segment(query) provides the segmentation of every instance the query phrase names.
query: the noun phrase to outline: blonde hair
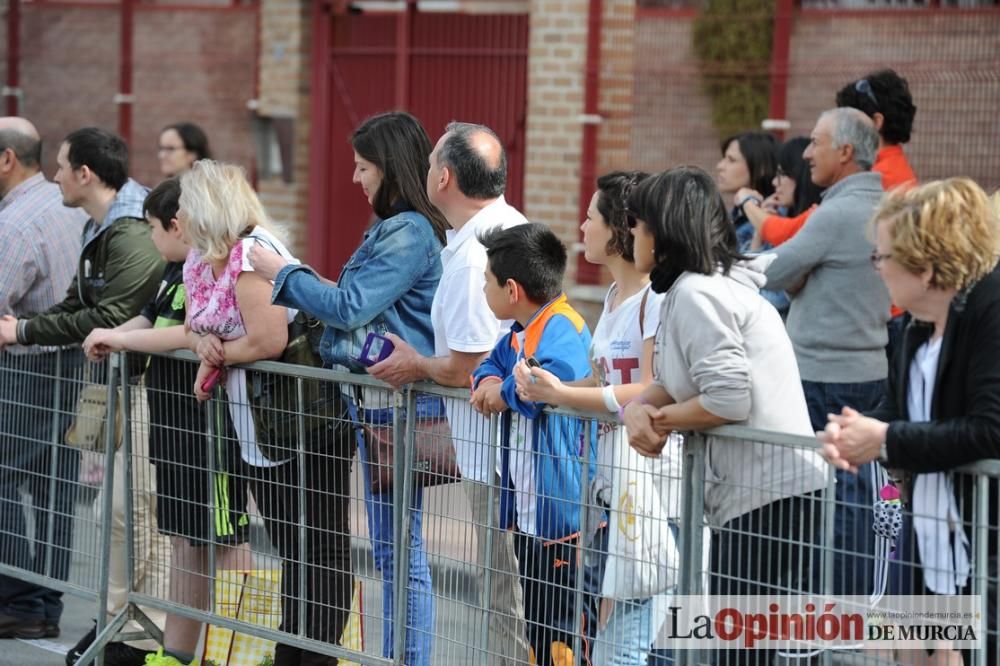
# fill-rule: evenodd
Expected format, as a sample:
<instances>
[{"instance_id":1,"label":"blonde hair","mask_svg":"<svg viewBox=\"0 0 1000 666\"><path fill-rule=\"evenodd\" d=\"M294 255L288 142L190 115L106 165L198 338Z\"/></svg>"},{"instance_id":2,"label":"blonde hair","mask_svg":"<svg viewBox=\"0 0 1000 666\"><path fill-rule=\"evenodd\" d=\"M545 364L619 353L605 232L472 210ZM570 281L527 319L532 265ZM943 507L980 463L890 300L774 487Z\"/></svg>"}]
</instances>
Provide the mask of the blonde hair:
<instances>
[{"instance_id":1,"label":"blonde hair","mask_svg":"<svg viewBox=\"0 0 1000 666\"><path fill-rule=\"evenodd\" d=\"M247 180L244 170L240 167L211 160L200 160L195 162L192 168L180 177L181 193L179 200L179 218L192 246L203 254L207 260L219 260L228 257L231 250L246 232L256 227L261 227L273 233L277 233L268 221L266 213L258 197Z\"/></svg>"},{"instance_id":2,"label":"blonde hair","mask_svg":"<svg viewBox=\"0 0 1000 666\"><path fill-rule=\"evenodd\" d=\"M873 229L883 223L890 224L891 252L894 261L913 273L919 273L930 267L933 271L929 286L944 289L964 289L982 278L994 268L1000 255L1000 219L996 205L991 203L984 191L969 178L949 178L909 189L896 189L888 194L872 220Z\"/></svg>"}]
</instances>

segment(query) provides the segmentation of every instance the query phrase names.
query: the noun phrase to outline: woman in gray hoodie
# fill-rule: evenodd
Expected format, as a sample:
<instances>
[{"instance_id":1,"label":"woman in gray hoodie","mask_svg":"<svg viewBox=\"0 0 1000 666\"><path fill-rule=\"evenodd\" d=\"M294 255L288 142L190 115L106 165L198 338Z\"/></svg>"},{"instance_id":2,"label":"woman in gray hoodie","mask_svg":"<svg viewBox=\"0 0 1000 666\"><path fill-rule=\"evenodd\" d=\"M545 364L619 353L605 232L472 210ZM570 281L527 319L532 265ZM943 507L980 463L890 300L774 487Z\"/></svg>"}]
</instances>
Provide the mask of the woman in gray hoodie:
<instances>
[{"instance_id":1,"label":"woman in gray hoodie","mask_svg":"<svg viewBox=\"0 0 1000 666\"><path fill-rule=\"evenodd\" d=\"M629 196L629 210L637 221L634 228L636 268L651 269L652 290L665 294L655 346L653 384L624 408L624 419L632 447L644 455L657 455L672 431L702 430L728 423L803 436L813 436L792 346L776 309L758 293L766 281L764 271L771 257L746 257L739 253L735 230L712 178L698 168L678 167L646 180ZM725 437L709 436L706 457L705 512L713 531L711 550L711 594L755 595L808 590L809 567L820 526L820 490L826 486L829 470L816 451ZM729 655L728 663L770 663L770 651L761 650Z\"/></svg>"}]
</instances>

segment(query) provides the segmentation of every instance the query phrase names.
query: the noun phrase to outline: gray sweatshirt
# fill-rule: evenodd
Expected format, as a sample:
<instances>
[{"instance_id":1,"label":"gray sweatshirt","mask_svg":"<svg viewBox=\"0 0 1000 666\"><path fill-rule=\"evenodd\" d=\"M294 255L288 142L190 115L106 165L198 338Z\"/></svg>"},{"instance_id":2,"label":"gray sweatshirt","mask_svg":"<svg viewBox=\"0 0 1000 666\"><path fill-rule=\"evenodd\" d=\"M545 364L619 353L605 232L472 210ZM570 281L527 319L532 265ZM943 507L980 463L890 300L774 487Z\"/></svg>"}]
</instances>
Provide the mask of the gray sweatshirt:
<instances>
[{"instance_id":1,"label":"gray sweatshirt","mask_svg":"<svg viewBox=\"0 0 1000 666\"><path fill-rule=\"evenodd\" d=\"M792 297L786 328L793 344L802 380L828 383L850 383L880 380L887 376L886 345L890 303L889 295L878 274L870 264L870 255L874 245L868 233L869 222L883 194L880 174L864 171L847 177L825 190L820 205L796 235L773 251L777 258L767 269L767 289L783 290L806 278L803 288Z\"/></svg>"},{"instance_id":2,"label":"gray sweatshirt","mask_svg":"<svg viewBox=\"0 0 1000 666\"><path fill-rule=\"evenodd\" d=\"M774 257L762 256L733 265L728 276L683 273L666 293L657 334L654 357L654 381L679 403L696 397L704 409L733 423L759 429L811 437L813 433L792 347L777 310L758 293L765 281L764 269ZM720 526L738 516L778 500L826 487L829 468L815 451L714 436L709 437L706 461L706 509L710 524Z\"/></svg>"}]
</instances>

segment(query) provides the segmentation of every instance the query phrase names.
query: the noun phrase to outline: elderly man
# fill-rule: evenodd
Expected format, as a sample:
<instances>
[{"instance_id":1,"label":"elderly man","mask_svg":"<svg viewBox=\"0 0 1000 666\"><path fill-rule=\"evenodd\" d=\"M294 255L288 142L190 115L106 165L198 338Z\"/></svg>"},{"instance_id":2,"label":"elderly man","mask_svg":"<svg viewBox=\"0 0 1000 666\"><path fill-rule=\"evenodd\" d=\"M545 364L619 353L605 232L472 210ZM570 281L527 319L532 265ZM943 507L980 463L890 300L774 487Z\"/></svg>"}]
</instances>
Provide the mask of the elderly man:
<instances>
[{"instance_id":1,"label":"elderly man","mask_svg":"<svg viewBox=\"0 0 1000 666\"><path fill-rule=\"evenodd\" d=\"M427 183L428 197L443 213L451 226L442 255L443 273L432 304L432 320L435 338L435 357L424 357L402 340L390 334L396 350L390 357L369 369L369 373L396 386L428 378L445 386L468 387L470 375L508 327L497 320L488 306L484 293L486 252L478 237L482 232L497 226L507 227L527 222L523 215L504 201L507 169L506 155L498 136L485 126L452 122L431 153ZM499 492L494 489L492 506L489 500L489 483L498 483L495 452L490 450L487 422L465 402L449 401L447 408L456 454L477 533L480 562L493 568L490 590L482 589L483 606L489 608L489 664L523 664L528 658L522 594L511 533L498 530L493 532L491 560L486 560L487 524L499 525ZM492 523L488 523L490 509L493 513Z\"/></svg>"},{"instance_id":2,"label":"elderly man","mask_svg":"<svg viewBox=\"0 0 1000 666\"><path fill-rule=\"evenodd\" d=\"M80 366L80 355L67 350L61 355L51 347L12 347L0 354L0 475L0 530L6 543L0 550L0 562L65 581L69 574L79 452L51 440L52 432L65 432L67 425L65 414L72 410L71 390L64 385L62 405L53 405L54 379L61 363L64 376ZM35 127L24 118L0 117L0 314L19 316L46 310L60 301L70 284L81 246L80 237L86 215L63 205L59 187L45 179L41 171L41 140ZM15 578L0 575L0 638L58 637L63 593ZM34 549L30 548L19 489L23 486L29 490L35 523ZM50 520L52 524L52 541L47 537ZM46 569L46 559L51 557L51 569Z\"/></svg>"},{"instance_id":3,"label":"elderly man","mask_svg":"<svg viewBox=\"0 0 1000 666\"><path fill-rule=\"evenodd\" d=\"M869 262L873 246L867 226L883 193L880 176L870 171L876 155L878 136L872 121L857 109L839 108L823 112L816 124L804 156L809 163L813 182L824 189L822 202L797 235L775 250L776 258L767 270L768 288L793 291L787 326L794 347L813 427L821 431L826 425L828 413L839 413L845 405L860 410L874 409L883 397L887 366L885 351L890 304L888 292ZM857 476L838 471L836 497L839 504L835 516L834 593L867 594L872 593L874 541L871 508L881 484L876 484L874 466L869 465Z\"/></svg>"}]
</instances>

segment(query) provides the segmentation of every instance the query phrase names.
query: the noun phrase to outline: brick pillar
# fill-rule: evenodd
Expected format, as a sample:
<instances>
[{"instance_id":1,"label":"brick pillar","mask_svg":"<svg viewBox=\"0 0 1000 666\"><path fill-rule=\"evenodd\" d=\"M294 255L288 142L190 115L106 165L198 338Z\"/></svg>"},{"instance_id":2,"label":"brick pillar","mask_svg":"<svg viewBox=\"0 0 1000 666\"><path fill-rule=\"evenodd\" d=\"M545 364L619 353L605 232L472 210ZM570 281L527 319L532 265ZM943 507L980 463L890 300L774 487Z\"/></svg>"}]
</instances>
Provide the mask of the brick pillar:
<instances>
[{"instance_id":1,"label":"brick pillar","mask_svg":"<svg viewBox=\"0 0 1000 666\"><path fill-rule=\"evenodd\" d=\"M260 11L261 23L260 32L259 115L274 117L289 117L294 119L293 180L286 184L279 176L259 179L258 186L261 199L272 219L286 229L290 248L298 257L304 257L307 212L310 111L310 76L311 3L307 0L261 0Z\"/></svg>"},{"instance_id":2,"label":"brick pillar","mask_svg":"<svg viewBox=\"0 0 1000 666\"><path fill-rule=\"evenodd\" d=\"M571 249L577 239L578 221L578 197L581 151L581 125L578 118L583 112L584 78L586 55L588 0L532 0L530 7L528 83L524 201L524 211L529 220L548 224ZM575 260L570 260L566 285L575 281Z\"/></svg>"},{"instance_id":3,"label":"brick pillar","mask_svg":"<svg viewBox=\"0 0 1000 666\"><path fill-rule=\"evenodd\" d=\"M570 288L576 283L575 247L579 236L582 125L579 117L583 113L589 0L531 0L525 179L525 214L531 220L548 224L572 250L565 284ZM600 76L600 112L605 118L598 131L597 173L629 166L630 128L633 88L633 70L634 0L603 0ZM602 303L604 288L588 289L571 289L575 301L592 300ZM597 316L587 309L586 316L593 323Z\"/></svg>"}]
</instances>

